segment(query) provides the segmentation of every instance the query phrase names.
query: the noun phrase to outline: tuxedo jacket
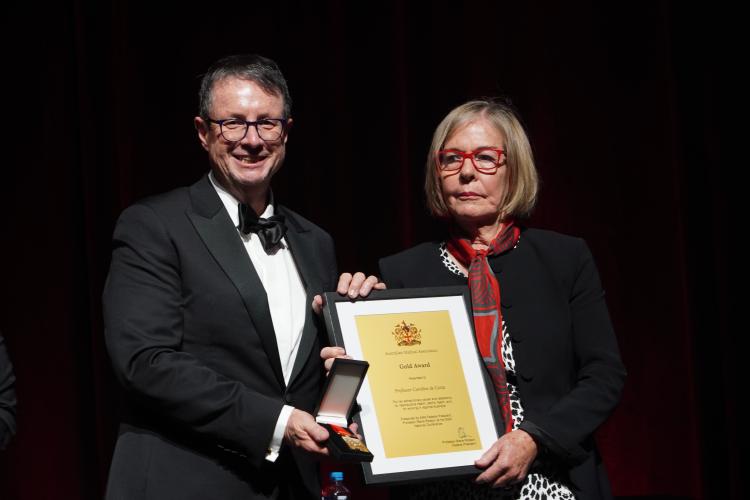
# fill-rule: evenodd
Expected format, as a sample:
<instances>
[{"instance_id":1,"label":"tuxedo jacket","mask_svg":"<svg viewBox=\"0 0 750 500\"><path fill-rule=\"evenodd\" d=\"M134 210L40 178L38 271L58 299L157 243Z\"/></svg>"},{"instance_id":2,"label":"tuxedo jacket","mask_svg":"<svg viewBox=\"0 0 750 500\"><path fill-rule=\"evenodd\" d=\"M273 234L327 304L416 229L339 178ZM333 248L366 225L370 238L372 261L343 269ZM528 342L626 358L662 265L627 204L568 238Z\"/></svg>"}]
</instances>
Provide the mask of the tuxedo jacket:
<instances>
[{"instance_id":1,"label":"tuxedo jacket","mask_svg":"<svg viewBox=\"0 0 750 500\"><path fill-rule=\"evenodd\" d=\"M524 409L524 420L521 427L533 436L549 456L568 477L578 499L612 498L608 481L593 441L592 433L612 412L619 399L625 376L599 277L591 253L583 240L548 231L523 228L518 245L506 253L489 258L489 263L500 285L502 315L511 336L519 391ZM380 261L381 276L389 288L465 285L468 280L449 271L442 262L437 242L422 244Z\"/></svg>"},{"instance_id":2,"label":"tuxedo jacket","mask_svg":"<svg viewBox=\"0 0 750 500\"><path fill-rule=\"evenodd\" d=\"M107 497L114 499L214 498L243 500L276 496L303 496L319 494L316 464L284 446L275 464L265 460L277 419L284 403L312 413L324 375L319 353L326 340L322 324L309 306L290 382L285 385L266 293L238 233L207 175L194 185L139 202L123 211L114 231L112 261L103 297L106 343L115 374L124 389L125 397L122 421L110 471ZM332 238L314 224L283 206L276 206L277 213L285 215L288 229L285 237L306 290L308 306L315 294L335 289L337 274Z\"/></svg>"}]
</instances>

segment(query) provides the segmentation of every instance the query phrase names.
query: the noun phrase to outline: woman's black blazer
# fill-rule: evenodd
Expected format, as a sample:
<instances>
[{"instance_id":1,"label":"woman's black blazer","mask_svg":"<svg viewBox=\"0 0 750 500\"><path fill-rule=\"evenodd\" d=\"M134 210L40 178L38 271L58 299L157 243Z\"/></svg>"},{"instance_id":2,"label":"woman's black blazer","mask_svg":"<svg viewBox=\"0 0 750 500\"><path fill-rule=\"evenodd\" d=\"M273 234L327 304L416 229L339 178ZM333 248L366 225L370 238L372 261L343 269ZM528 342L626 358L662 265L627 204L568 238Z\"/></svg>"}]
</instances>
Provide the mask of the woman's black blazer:
<instances>
[{"instance_id":1,"label":"woman's black blazer","mask_svg":"<svg viewBox=\"0 0 750 500\"><path fill-rule=\"evenodd\" d=\"M605 471L595 447L592 435L611 413L619 400L625 377L625 373L606 305L598 273L589 249L583 240L549 231L523 228L517 247L503 254L488 259L500 285L502 314L511 335L519 389L524 409L524 420L521 427L542 444L542 449L565 469L578 498L610 498L611 494ZM449 271L442 262L437 241L421 244L380 261L380 275L389 288L433 287L466 284L466 279Z\"/></svg>"}]
</instances>

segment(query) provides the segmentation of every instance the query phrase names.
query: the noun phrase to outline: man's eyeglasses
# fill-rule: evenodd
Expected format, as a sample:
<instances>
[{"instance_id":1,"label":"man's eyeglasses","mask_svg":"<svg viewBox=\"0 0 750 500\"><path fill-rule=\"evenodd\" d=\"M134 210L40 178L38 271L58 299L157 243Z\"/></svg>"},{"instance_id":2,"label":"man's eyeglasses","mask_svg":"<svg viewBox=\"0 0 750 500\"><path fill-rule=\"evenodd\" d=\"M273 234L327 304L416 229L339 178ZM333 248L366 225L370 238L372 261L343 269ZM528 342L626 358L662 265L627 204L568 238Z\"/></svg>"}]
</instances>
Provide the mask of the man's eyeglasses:
<instances>
[{"instance_id":1,"label":"man's eyeglasses","mask_svg":"<svg viewBox=\"0 0 750 500\"><path fill-rule=\"evenodd\" d=\"M469 158L472 162L475 169L482 173L494 173L500 166L504 165L506 160L505 151L499 148L481 148L474 151L466 152L454 149L442 150L438 151L436 158L438 167L441 171L450 172L460 171L466 159Z\"/></svg>"},{"instance_id":2,"label":"man's eyeglasses","mask_svg":"<svg viewBox=\"0 0 750 500\"><path fill-rule=\"evenodd\" d=\"M273 141L277 140L282 136L287 124L287 120L280 118L267 118L255 121L246 121L241 119L235 118L220 120L215 120L208 118L207 122L218 124L220 128L220 133L224 139L230 142L238 142L244 139L250 126L254 126L259 137L265 141Z\"/></svg>"}]
</instances>

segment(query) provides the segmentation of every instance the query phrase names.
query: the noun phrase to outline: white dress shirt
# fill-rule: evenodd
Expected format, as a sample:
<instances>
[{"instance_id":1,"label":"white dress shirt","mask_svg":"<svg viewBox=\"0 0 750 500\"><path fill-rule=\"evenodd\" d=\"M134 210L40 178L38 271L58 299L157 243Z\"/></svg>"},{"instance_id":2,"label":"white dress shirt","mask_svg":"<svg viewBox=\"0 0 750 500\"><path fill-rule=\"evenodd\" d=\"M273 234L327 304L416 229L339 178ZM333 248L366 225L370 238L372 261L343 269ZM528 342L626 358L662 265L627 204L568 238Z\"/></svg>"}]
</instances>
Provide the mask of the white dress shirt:
<instances>
[{"instance_id":1,"label":"white dress shirt","mask_svg":"<svg viewBox=\"0 0 750 500\"><path fill-rule=\"evenodd\" d=\"M243 234L238 230L251 261L263 285L267 297L278 348L284 380L287 386L296 358L307 311L306 292L285 238L283 238L277 248L268 255L256 233ZM285 428L293 407L285 405L278 417L266 459L270 461L276 461L282 441ZM211 171L209 178L226 209L235 227L239 226L238 200L217 183ZM273 196L260 217L268 218L274 215Z\"/></svg>"}]
</instances>

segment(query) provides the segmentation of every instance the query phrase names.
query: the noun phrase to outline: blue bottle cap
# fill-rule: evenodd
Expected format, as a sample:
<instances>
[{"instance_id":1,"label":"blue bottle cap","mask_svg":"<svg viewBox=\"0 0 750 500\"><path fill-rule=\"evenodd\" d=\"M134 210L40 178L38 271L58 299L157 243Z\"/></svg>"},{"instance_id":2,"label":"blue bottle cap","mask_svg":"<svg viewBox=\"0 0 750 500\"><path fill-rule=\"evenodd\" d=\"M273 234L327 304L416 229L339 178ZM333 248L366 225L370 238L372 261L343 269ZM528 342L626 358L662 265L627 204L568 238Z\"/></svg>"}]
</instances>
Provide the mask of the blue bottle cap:
<instances>
[{"instance_id":1,"label":"blue bottle cap","mask_svg":"<svg viewBox=\"0 0 750 500\"><path fill-rule=\"evenodd\" d=\"M344 474L342 473L344 472L331 472L330 474L330 478L335 481L343 481Z\"/></svg>"}]
</instances>

